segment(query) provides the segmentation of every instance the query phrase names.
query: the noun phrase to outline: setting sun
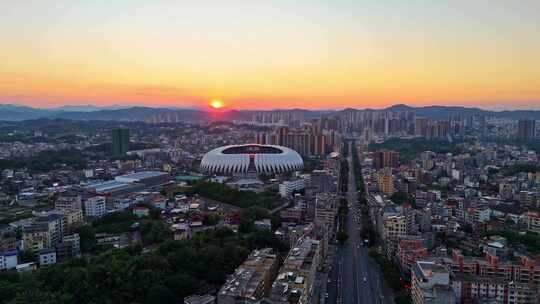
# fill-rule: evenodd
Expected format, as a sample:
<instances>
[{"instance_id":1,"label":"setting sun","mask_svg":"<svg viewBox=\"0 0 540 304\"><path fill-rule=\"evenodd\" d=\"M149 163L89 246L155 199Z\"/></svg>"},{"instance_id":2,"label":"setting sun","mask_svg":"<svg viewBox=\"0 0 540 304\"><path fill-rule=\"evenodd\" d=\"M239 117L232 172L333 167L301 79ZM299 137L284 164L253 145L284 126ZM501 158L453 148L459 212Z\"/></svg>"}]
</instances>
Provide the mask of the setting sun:
<instances>
[{"instance_id":1,"label":"setting sun","mask_svg":"<svg viewBox=\"0 0 540 304\"><path fill-rule=\"evenodd\" d=\"M210 106L215 109L219 109L223 107L224 107L224 103L221 100L215 99L210 102Z\"/></svg>"}]
</instances>

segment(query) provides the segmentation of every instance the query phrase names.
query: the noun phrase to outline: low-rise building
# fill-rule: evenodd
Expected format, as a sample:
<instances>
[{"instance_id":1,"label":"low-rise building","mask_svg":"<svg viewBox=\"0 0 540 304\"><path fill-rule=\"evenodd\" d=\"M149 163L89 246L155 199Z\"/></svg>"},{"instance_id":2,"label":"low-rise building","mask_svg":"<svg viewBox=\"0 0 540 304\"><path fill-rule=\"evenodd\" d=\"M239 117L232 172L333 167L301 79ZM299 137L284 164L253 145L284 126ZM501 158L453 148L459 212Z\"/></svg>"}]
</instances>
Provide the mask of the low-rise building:
<instances>
[{"instance_id":1,"label":"low-rise building","mask_svg":"<svg viewBox=\"0 0 540 304\"><path fill-rule=\"evenodd\" d=\"M394 184L394 178L392 172L390 168L386 168L386 169L380 171L377 176L378 188L379 186L380 191L389 197L393 195L395 191Z\"/></svg>"},{"instance_id":2,"label":"low-rise building","mask_svg":"<svg viewBox=\"0 0 540 304\"><path fill-rule=\"evenodd\" d=\"M399 240L397 250L397 256L400 266L401 270L407 273L410 272L411 267L418 261L428 256L428 250L424 243L423 239L419 237L411 236Z\"/></svg>"},{"instance_id":3,"label":"low-rise building","mask_svg":"<svg viewBox=\"0 0 540 304\"><path fill-rule=\"evenodd\" d=\"M50 247L62 241L65 229L65 222L63 214L56 214L52 213L54 214L49 214L45 216L41 216L37 218L36 223L46 225L48 230L50 241L47 247Z\"/></svg>"},{"instance_id":4,"label":"low-rise building","mask_svg":"<svg viewBox=\"0 0 540 304\"><path fill-rule=\"evenodd\" d=\"M83 213L82 209L77 209L79 210L68 210L62 211L64 218L66 229L72 231L83 224Z\"/></svg>"},{"instance_id":5,"label":"low-rise building","mask_svg":"<svg viewBox=\"0 0 540 304\"><path fill-rule=\"evenodd\" d=\"M60 243L55 246L56 254L56 258L57 262L64 262L76 256L74 253L73 244L70 242L63 242L61 243Z\"/></svg>"},{"instance_id":6,"label":"low-rise building","mask_svg":"<svg viewBox=\"0 0 540 304\"><path fill-rule=\"evenodd\" d=\"M456 296L450 284L450 272L443 266L433 262L417 261L415 265L412 267L411 276L411 296L413 304L456 304Z\"/></svg>"},{"instance_id":7,"label":"low-rise building","mask_svg":"<svg viewBox=\"0 0 540 304\"><path fill-rule=\"evenodd\" d=\"M139 172L118 176L115 177L115 181L123 183L127 183L132 184L136 183L138 184L142 184L146 187L150 187L162 184L169 181L169 174L164 172L156 171L142 171Z\"/></svg>"},{"instance_id":8,"label":"low-rise building","mask_svg":"<svg viewBox=\"0 0 540 304\"><path fill-rule=\"evenodd\" d=\"M82 200L81 195L74 191L67 191L65 192L60 194L56 201L55 202L55 209L59 211L74 211L81 210L82 208Z\"/></svg>"},{"instance_id":9,"label":"low-rise building","mask_svg":"<svg viewBox=\"0 0 540 304\"><path fill-rule=\"evenodd\" d=\"M528 230L536 233L540 233L540 213L532 211L530 211L523 214L522 217L526 225L527 229Z\"/></svg>"},{"instance_id":10,"label":"low-rise building","mask_svg":"<svg viewBox=\"0 0 540 304\"><path fill-rule=\"evenodd\" d=\"M285 181L279 184L279 192L281 197L286 198L290 197L291 196L293 192L303 190L305 187L305 180L300 178L298 179L291 180L289 181Z\"/></svg>"},{"instance_id":11,"label":"low-rise building","mask_svg":"<svg viewBox=\"0 0 540 304\"><path fill-rule=\"evenodd\" d=\"M15 236L7 235L0 235L0 252L4 252L13 251L17 249L18 245L17 239Z\"/></svg>"},{"instance_id":12,"label":"low-rise building","mask_svg":"<svg viewBox=\"0 0 540 304\"><path fill-rule=\"evenodd\" d=\"M387 252L388 257L394 256L397 250L397 245L399 240L407 235L407 219L405 215L396 213L392 213L387 215L383 217L383 221L382 225L383 231L383 240L386 246Z\"/></svg>"},{"instance_id":13,"label":"low-rise building","mask_svg":"<svg viewBox=\"0 0 540 304\"><path fill-rule=\"evenodd\" d=\"M338 199L336 195L331 193L326 192L324 193L317 193L315 200L315 216L314 223L317 225L324 225L333 229L337 212Z\"/></svg>"},{"instance_id":14,"label":"low-rise building","mask_svg":"<svg viewBox=\"0 0 540 304\"><path fill-rule=\"evenodd\" d=\"M63 243L70 243L72 246L72 255L75 256L80 256L81 252L80 251L80 237L78 233L75 233L70 235L64 236L63 241Z\"/></svg>"},{"instance_id":15,"label":"low-rise building","mask_svg":"<svg viewBox=\"0 0 540 304\"><path fill-rule=\"evenodd\" d=\"M47 248L51 247L51 239L48 227L44 222L39 224L34 224L30 226L24 227L22 231L22 249L28 251L38 251Z\"/></svg>"},{"instance_id":16,"label":"low-rise building","mask_svg":"<svg viewBox=\"0 0 540 304\"><path fill-rule=\"evenodd\" d=\"M107 214L106 205L106 200L105 196L96 196L88 198L85 202L85 212L86 216L98 218L103 216Z\"/></svg>"},{"instance_id":17,"label":"low-rise building","mask_svg":"<svg viewBox=\"0 0 540 304\"><path fill-rule=\"evenodd\" d=\"M218 293L217 300L218 304L238 304L255 303L268 294L271 289L271 284L275 277L278 266L277 256L272 253L272 249L268 248L260 250L256 250L251 253L241 266L237 268L233 274L228 277L226 282L222 287Z\"/></svg>"},{"instance_id":18,"label":"low-rise building","mask_svg":"<svg viewBox=\"0 0 540 304\"><path fill-rule=\"evenodd\" d=\"M16 268L16 267L18 263L18 258L17 251L8 251L10 252L6 252L0 253L0 270L10 270Z\"/></svg>"},{"instance_id":19,"label":"low-rise building","mask_svg":"<svg viewBox=\"0 0 540 304\"><path fill-rule=\"evenodd\" d=\"M132 211L134 215L135 215L138 217L145 217L149 216L150 212L149 208L148 207L140 206L135 206Z\"/></svg>"},{"instance_id":20,"label":"low-rise building","mask_svg":"<svg viewBox=\"0 0 540 304\"><path fill-rule=\"evenodd\" d=\"M39 263L40 267L56 264L56 249L52 249L48 248L50 249L44 249L39 252Z\"/></svg>"},{"instance_id":21,"label":"low-rise building","mask_svg":"<svg viewBox=\"0 0 540 304\"><path fill-rule=\"evenodd\" d=\"M290 250L288 255L284 261L283 265L276 280L272 285L271 293L264 299L264 303L275 304L305 304L309 303L313 294L313 286L317 269L320 263L320 242L310 238L306 237L298 240L295 247Z\"/></svg>"}]
</instances>

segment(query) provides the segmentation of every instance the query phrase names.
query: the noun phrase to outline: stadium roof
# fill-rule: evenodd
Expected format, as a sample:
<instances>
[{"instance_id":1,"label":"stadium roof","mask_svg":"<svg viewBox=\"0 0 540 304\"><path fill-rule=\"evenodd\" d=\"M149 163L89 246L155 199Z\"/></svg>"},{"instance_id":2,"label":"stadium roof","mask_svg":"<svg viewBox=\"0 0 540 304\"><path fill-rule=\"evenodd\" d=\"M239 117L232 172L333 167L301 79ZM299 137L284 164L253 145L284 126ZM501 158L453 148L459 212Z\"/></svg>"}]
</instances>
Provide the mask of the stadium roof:
<instances>
[{"instance_id":1,"label":"stadium roof","mask_svg":"<svg viewBox=\"0 0 540 304\"><path fill-rule=\"evenodd\" d=\"M264 145L249 144L245 145L239 145L219 147L205 154L201 162L201 170L213 173L223 173L228 174L253 172L260 173L281 173L301 170L303 167L303 161L300 155L295 151L286 147L271 145Z\"/></svg>"}]
</instances>

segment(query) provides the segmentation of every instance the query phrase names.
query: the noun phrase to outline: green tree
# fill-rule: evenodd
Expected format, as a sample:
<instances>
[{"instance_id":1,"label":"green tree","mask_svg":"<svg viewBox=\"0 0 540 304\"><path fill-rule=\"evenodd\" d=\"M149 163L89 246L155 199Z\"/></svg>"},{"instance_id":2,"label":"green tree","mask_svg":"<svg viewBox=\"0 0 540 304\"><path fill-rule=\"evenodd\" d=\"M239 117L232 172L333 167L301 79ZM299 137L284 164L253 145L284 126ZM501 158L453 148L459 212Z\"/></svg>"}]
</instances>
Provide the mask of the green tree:
<instances>
[{"instance_id":1,"label":"green tree","mask_svg":"<svg viewBox=\"0 0 540 304\"><path fill-rule=\"evenodd\" d=\"M348 235L343 229L339 230L336 236L336 238L341 245L343 245L348 239Z\"/></svg>"},{"instance_id":2,"label":"green tree","mask_svg":"<svg viewBox=\"0 0 540 304\"><path fill-rule=\"evenodd\" d=\"M22 263L37 262L38 258L36 252L29 250L25 250L27 251L19 251L18 256L19 261Z\"/></svg>"},{"instance_id":3,"label":"green tree","mask_svg":"<svg viewBox=\"0 0 540 304\"><path fill-rule=\"evenodd\" d=\"M176 300L174 295L171 291L170 289L165 286L161 285L156 285L152 287L151 287L146 297L145 304L172 304L176 303Z\"/></svg>"},{"instance_id":4,"label":"green tree","mask_svg":"<svg viewBox=\"0 0 540 304\"><path fill-rule=\"evenodd\" d=\"M191 276L187 274L183 273L178 273L178 274L171 276L166 279L166 286L171 290L177 295L181 297L187 296L195 292L200 284L198 280Z\"/></svg>"},{"instance_id":5,"label":"green tree","mask_svg":"<svg viewBox=\"0 0 540 304\"><path fill-rule=\"evenodd\" d=\"M86 225L79 227L75 232L79 234L80 240L80 248L83 253L87 253L93 251L95 244L96 246L95 232L91 225Z\"/></svg>"}]
</instances>

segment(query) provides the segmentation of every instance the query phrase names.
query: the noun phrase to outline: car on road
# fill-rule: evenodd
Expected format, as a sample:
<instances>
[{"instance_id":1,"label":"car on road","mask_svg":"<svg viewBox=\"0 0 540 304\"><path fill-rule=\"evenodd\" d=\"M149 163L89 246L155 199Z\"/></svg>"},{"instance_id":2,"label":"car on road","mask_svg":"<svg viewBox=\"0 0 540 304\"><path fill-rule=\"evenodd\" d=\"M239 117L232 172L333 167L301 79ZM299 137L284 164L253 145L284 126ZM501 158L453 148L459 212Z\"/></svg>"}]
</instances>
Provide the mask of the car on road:
<instances>
[{"instance_id":1,"label":"car on road","mask_svg":"<svg viewBox=\"0 0 540 304\"><path fill-rule=\"evenodd\" d=\"M327 281L327 283L331 283L333 281L329 278Z\"/></svg>"},{"instance_id":2,"label":"car on road","mask_svg":"<svg viewBox=\"0 0 540 304\"><path fill-rule=\"evenodd\" d=\"M367 278L365 277L363 277L363 282L366 283L367 283Z\"/></svg>"},{"instance_id":3,"label":"car on road","mask_svg":"<svg viewBox=\"0 0 540 304\"><path fill-rule=\"evenodd\" d=\"M325 298L328 298L329 296L329 294L327 292L325 295Z\"/></svg>"}]
</instances>

